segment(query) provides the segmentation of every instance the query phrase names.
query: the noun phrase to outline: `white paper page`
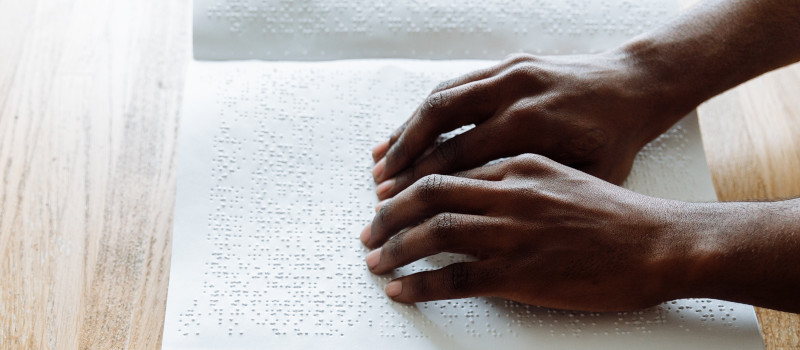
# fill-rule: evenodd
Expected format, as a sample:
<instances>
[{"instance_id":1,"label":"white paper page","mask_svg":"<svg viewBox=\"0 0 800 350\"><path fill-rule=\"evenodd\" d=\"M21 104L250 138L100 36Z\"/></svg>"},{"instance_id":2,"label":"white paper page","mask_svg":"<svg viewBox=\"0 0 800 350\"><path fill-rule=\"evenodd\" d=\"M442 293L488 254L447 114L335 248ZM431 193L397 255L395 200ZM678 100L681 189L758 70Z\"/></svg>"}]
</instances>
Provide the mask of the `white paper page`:
<instances>
[{"instance_id":1,"label":"white paper page","mask_svg":"<svg viewBox=\"0 0 800 350\"><path fill-rule=\"evenodd\" d=\"M492 298L475 298L404 305L390 301L382 291L390 276L373 276L363 262L367 252L358 239L359 232L372 218L376 201L371 174L370 148L403 122L438 82L494 63L367 60L320 63L194 62L189 70L179 143L178 188L174 222L172 263L163 344L165 349L517 349L763 349L753 307L719 300L678 300L640 311L617 313L593 313L550 310ZM713 201L715 197L703 154L696 118L692 115L645 148L637 159L626 187L651 195L695 201ZM446 264L454 257L439 255L397 270L402 275Z\"/></svg>"},{"instance_id":2,"label":"white paper page","mask_svg":"<svg viewBox=\"0 0 800 350\"><path fill-rule=\"evenodd\" d=\"M585 0L575 1L553 0L404 0L195 0L194 17L194 57L203 60L256 59L292 61L379 58L454 59L499 59L511 53L522 52L537 54L561 54L597 52L614 46L665 21L678 10L677 1L651 0Z\"/></svg>"}]
</instances>

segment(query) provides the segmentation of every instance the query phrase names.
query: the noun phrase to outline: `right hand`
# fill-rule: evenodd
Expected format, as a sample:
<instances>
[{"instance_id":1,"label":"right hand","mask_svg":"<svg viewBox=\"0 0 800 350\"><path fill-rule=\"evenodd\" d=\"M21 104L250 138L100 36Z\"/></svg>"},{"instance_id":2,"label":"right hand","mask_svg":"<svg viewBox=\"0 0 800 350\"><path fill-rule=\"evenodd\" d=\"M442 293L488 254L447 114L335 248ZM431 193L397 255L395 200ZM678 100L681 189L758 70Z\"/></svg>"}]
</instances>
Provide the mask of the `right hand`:
<instances>
[{"instance_id":1,"label":"right hand","mask_svg":"<svg viewBox=\"0 0 800 350\"><path fill-rule=\"evenodd\" d=\"M635 156L644 145L665 131L695 106L672 99L667 105L657 78L620 50L593 55L539 57L528 55L514 56L493 67L475 72L440 84L410 118L384 142L375 147L372 154L376 164L373 172L379 199L383 200L392 197L424 176L431 174L448 174L476 167L496 159L527 153L537 153L615 184L622 183L630 171ZM441 134L472 123L477 126L436 146L435 142Z\"/></svg>"},{"instance_id":2,"label":"right hand","mask_svg":"<svg viewBox=\"0 0 800 350\"><path fill-rule=\"evenodd\" d=\"M697 209L694 204L649 197L635 193L537 155L521 155L508 160L458 173L454 176L434 175L427 176L381 205L372 222L362 233L362 242L373 250L365 259L372 273L384 274L416 260L443 252L466 254L476 257L477 261L453 264L440 269L416 273L393 280L386 287L387 296L405 303L477 296L495 296L529 304L554 308L591 311L618 311L645 308L667 300L688 296L695 282L693 278L713 256L704 254L710 244L700 230L690 229L690 216Z\"/></svg>"}]
</instances>

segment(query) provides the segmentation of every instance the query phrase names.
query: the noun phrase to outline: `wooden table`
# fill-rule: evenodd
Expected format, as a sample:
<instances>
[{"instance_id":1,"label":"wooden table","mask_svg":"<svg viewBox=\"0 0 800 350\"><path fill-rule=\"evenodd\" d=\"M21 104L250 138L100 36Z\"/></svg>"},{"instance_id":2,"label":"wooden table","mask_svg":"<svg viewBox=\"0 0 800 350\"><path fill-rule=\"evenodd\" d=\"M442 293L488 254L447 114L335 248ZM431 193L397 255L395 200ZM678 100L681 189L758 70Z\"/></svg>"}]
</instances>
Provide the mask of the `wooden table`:
<instances>
[{"instance_id":1,"label":"wooden table","mask_svg":"<svg viewBox=\"0 0 800 350\"><path fill-rule=\"evenodd\" d=\"M0 0L0 237L0 322L0 349L156 348L160 346L169 271L175 178L175 142L185 70L190 56L190 0L109 1L105 0ZM710 164L721 200L786 198L800 195L800 106L796 97L800 91L800 65L768 75L713 100L699 109ZM771 348L800 347L800 316L759 309L765 341Z\"/></svg>"}]
</instances>

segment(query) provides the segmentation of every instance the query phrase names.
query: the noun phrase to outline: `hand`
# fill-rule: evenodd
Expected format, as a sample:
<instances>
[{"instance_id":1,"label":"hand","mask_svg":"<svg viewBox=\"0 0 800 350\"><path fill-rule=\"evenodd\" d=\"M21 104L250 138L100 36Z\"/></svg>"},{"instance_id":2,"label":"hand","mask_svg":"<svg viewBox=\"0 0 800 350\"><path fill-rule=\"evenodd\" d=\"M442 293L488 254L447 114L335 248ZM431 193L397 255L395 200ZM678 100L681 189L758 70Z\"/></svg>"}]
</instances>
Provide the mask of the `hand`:
<instances>
[{"instance_id":1,"label":"hand","mask_svg":"<svg viewBox=\"0 0 800 350\"><path fill-rule=\"evenodd\" d=\"M477 257L479 261L458 263L436 270L405 276L389 283L386 288L387 295L399 302L415 302L476 296L495 296L530 304L555 308L594 311L630 310L681 297L690 266L694 266L694 247L700 247L695 237L673 225L686 203L649 197L632 192L540 156L524 155L495 164L474 169L453 176L429 175L382 204L371 224L365 228L361 238L367 247L376 248L365 258L372 273L382 274L419 259L442 252L461 253Z\"/></svg>"},{"instance_id":2,"label":"hand","mask_svg":"<svg viewBox=\"0 0 800 350\"><path fill-rule=\"evenodd\" d=\"M514 56L496 66L440 84L406 123L393 133L389 140L378 145L372 152L376 165L373 171L380 199L390 198L427 174L447 174L476 167L496 159L527 153L540 154L619 185L627 177L636 154L648 142L662 133L693 108L694 104L681 104L678 98L667 98L659 88L657 77L648 76L648 70L637 66L636 61L620 51L595 55L538 57L527 55ZM433 145L441 134L471 123L476 127L437 146Z\"/></svg>"}]
</instances>

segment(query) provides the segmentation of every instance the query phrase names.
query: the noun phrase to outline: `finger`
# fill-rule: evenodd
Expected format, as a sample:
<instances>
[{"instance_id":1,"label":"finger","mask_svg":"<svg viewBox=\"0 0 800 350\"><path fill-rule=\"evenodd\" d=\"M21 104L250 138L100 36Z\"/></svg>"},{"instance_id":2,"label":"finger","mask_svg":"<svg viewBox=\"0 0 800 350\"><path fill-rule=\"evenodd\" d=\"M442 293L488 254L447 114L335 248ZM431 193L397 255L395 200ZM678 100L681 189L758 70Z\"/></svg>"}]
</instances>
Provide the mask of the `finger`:
<instances>
[{"instance_id":1,"label":"finger","mask_svg":"<svg viewBox=\"0 0 800 350\"><path fill-rule=\"evenodd\" d=\"M474 71L452 79L441 82L432 90L430 94L434 94L446 90L493 77L503 72L511 66L524 60L531 59L529 55L512 55L501 62L490 67ZM384 141L378 144L373 150L373 160L377 163L385 154L386 150L394 144L407 126L408 120L390 135L388 142ZM419 111L419 107L412 115L416 115Z\"/></svg>"},{"instance_id":2,"label":"finger","mask_svg":"<svg viewBox=\"0 0 800 350\"><path fill-rule=\"evenodd\" d=\"M449 174L457 171L476 167L495 159L510 156L512 151L505 142L495 142L502 126L497 119L491 119L473 128L444 142L425 155L414 164L402 171L395 177L391 187L385 186L381 187L377 194L380 199L390 198L409 186L422 177L431 174Z\"/></svg>"},{"instance_id":3,"label":"finger","mask_svg":"<svg viewBox=\"0 0 800 350\"><path fill-rule=\"evenodd\" d=\"M453 173L452 176L461 177L485 181L500 181L513 176L535 177L540 178L551 174L557 171L559 167L564 167L559 164L542 155L532 154L528 153L494 163L464 171Z\"/></svg>"},{"instance_id":4,"label":"finger","mask_svg":"<svg viewBox=\"0 0 800 350\"><path fill-rule=\"evenodd\" d=\"M374 147L372 151L372 157L374 162L377 163L385 154L389 147L389 141L383 141Z\"/></svg>"},{"instance_id":5,"label":"finger","mask_svg":"<svg viewBox=\"0 0 800 350\"><path fill-rule=\"evenodd\" d=\"M502 277L499 269L494 267L490 261L480 261L476 262L455 263L441 269L417 273L391 281L385 288L387 296L398 302L409 303L447 299L453 299L477 296L487 296L492 295L502 287L500 284Z\"/></svg>"},{"instance_id":6,"label":"finger","mask_svg":"<svg viewBox=\"0 0 800 350\"><path fill-rule=\"evenodd\" d=\"M490 78L504 71L507 67L507 62L501 62L490 67L474 71L455 78L444 81L438 84L431 92L431 94L450 89L463 85Z\"/></svg>"},{"instance_id":7,"label":"finger","mask_svg":"<svg viewBox=\"0 0 800 350\"><path fill-rule=\"evenodd\" d=\"M390 134L389 140L381 142L373 148L372 155L374 162L377 163L383 158L390 147L395 144L400 135L401 135L408 125L409 121L410 120L406 120L403 124ZM418 114L419 107L412 114L412 116Z\"/></svg>"},{"instance_id":8,"label":"finger","mask_svg":"<svg viewBox=\"0 0 800 350\"><path fill-rule=\"evenodd\" d=\"M477 167L467 170L454 173L451 174L452 176L468 178L486 181L499 181L503 180L508 172L510 158L502 161Z\"/></svg>"},{"instance_id":9,"label":"finger","mask_svg":"<svg viewBox=\"0 0 800 350\"><path fill-rule=\"evenodd\" d=\"M424 220L437 214L447 212L469 214L480 214L489 209L491 205L488 199L492 196L493 189L488 187L486 182L440 175L431 175L421 179L416 183L390 200L382 204L372 222L370 231L365 234L365 246L375 248L386 242L391 236L408 227L415 226Z\"/></svg>"},{"instance_id":10,"label":"finger","mask_svg":"<svg viewBox=\"0 0 800 350\"><path fill-rule=\"evenodd\" d=\"M535 59L534 56L526 54L513 54L508 56L500 62L490 67L474 71L453 79L448 80L440 83L432 90L431 94L442 91L473 82L494 77L505 71L509 68L517 64Z\"/></svg>"},{"instance_id":11,"label":"finger","mask_svg":"<svg viewBox=\"0 0 800 350\"><path fill-rule=\"evenodd\" d=\"M480 123L493 115L497 108L498 93L494 87L495 81L488 79L459 86L455 88L438 92L430 95L408 122L405 128L386 152L385 157L378 162L381 169L373 173L377 182L381 182L393 176L400 170L406 167L419 157L423 151L432 145L439 135L465 125Z\"/></svg>"},{"instance_id":12,"label":"finger","mask_svg":"<svg viewBox=\"0 0 800 350\"><path fill-rule=\"evenodd\" d=\"M381 247L369 253L366 258L367 267L374 273L382 274L422 258L444 252L467 254L478 257L502 247L503 240L498 239L497 235L503 230L502 222L496 218L464 214L442 213L434 216L425 222L395 236L389 240Z\"/></svg>"}]
</instances>

